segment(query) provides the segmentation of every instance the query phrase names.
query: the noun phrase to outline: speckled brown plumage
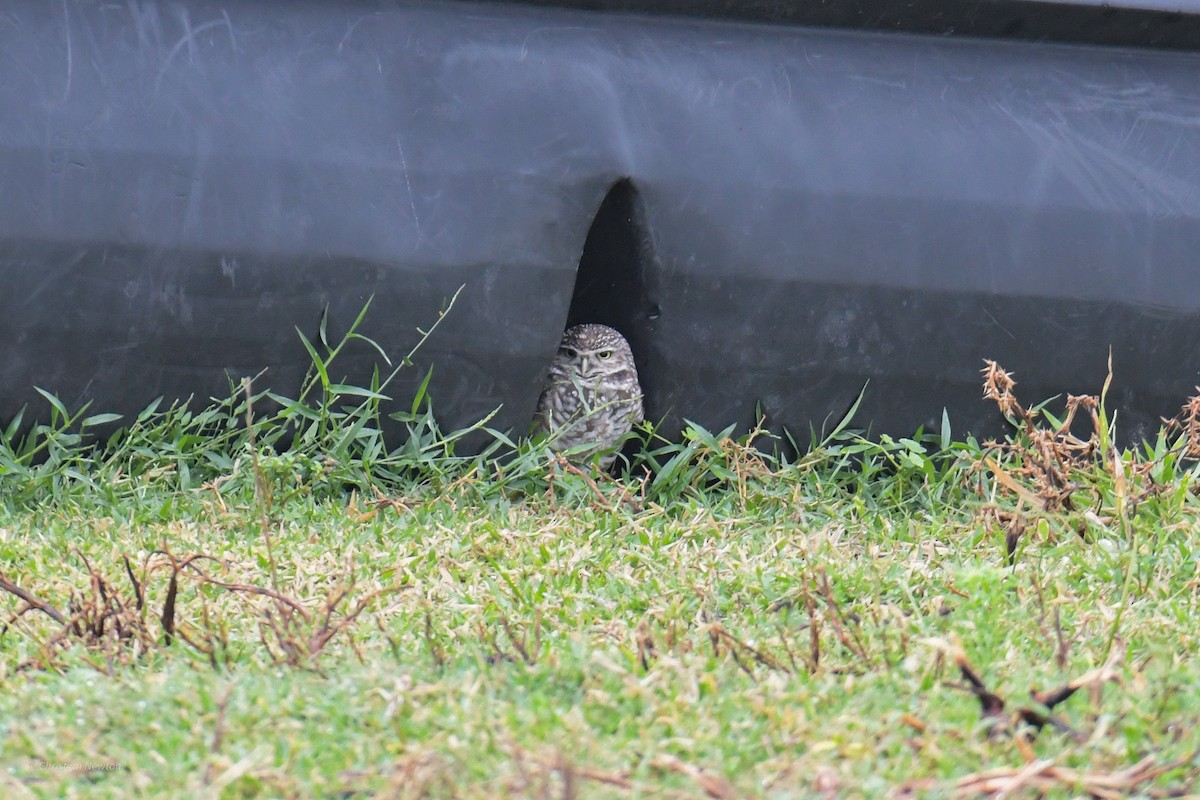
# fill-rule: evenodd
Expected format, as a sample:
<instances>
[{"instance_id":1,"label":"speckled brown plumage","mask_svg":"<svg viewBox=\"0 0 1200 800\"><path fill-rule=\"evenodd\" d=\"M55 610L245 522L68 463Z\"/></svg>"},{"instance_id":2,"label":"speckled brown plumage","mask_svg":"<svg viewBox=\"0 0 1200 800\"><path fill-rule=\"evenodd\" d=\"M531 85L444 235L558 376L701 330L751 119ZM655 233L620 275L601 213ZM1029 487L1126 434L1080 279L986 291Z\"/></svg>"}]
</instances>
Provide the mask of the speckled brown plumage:
<instances>
[{"instance_id":1,"label":"speckled brown plumage","mask_svg":"<svg viewBox=\"0 0 1200 800\"><path fill-rule=\"evenodd\" d=\"M616 458L615 450L624 436L643 419L643 400L636 367L628 343L618 331L604 325L586 324L573 327L565 332L550 368L537 407L534 431L554 434L550 444L553 450L560 451L587 444L593 446L571 457L586 462L599 453L601 466L607 469Z\"/></svg>"}]
</instances>

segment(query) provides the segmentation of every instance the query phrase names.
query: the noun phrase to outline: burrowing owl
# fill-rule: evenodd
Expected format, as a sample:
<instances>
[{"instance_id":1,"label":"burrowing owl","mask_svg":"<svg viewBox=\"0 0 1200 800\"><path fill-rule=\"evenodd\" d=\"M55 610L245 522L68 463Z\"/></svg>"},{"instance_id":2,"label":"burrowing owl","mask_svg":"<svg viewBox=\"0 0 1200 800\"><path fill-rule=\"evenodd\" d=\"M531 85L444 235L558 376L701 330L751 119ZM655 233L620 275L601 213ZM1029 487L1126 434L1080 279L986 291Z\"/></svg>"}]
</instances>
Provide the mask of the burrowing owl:
<instances>
[{"instance_id":1,"label":"burrowing owl","mask_svg":"<svg viewBox=\"0 0 1200 800\"><path fill-rule=\"evenodd\" d=\"M615 448L633 426L643 420L643 397L630 347L622 335L612 328L597 324L585 324L570 328L565 332L549 371L544 388L538 401L535 431L557 434L551 441L551 448L558 451L589 443L594 446L573 457L586 460L599 452L601 468L607 469L616 458Z\"/></svg>"}]
</instances>

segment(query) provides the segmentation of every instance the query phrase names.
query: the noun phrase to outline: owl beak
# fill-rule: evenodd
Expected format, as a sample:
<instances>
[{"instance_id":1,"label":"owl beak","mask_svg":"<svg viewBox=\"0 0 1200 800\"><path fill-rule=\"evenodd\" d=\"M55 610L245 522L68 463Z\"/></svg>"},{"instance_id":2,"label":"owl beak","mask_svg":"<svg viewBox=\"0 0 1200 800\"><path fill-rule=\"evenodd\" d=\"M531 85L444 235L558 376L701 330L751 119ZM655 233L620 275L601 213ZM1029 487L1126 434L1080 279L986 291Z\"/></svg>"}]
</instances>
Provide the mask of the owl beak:
<instances>
[{"instance_id":1,"label":"owl beak","mask_svg":"<svg viewBox=\"0 0 1200 800\"><path fill-rule=\"evenodd\" d=\"M589 358L586 356L582 356L580 366L580 374L585 377L589 376L591 371L591 364Z\"/></svg>"}]
</instances>

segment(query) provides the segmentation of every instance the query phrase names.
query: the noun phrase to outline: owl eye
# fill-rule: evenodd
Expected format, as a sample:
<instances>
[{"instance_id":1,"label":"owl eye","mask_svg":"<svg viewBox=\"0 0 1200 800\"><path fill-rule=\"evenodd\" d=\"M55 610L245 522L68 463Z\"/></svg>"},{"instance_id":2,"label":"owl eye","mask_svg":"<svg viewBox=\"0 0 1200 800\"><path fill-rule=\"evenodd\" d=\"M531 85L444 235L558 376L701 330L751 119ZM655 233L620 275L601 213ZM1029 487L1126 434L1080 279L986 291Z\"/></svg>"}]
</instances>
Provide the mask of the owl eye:
<instances>
[{"instance_id":1,"label":"owl eye","mask_svg":"<svg viewBox=\"0 0 1200 800\"><path fill-rule=\"evenodd\" d=\"M602 360L606 360L610 358L613 354L613 350L603 350L596 353L597 357Z\"/></svg>"},{"instance_id":2,"label":"owl eye","mask_svg":"<svg viewBox=\"0 0 1200 800\"><path fill-rule=\"evenodd\" d=\"M569 358L574 359L578 357L578 351L573 348L564 346L560 348L560 353L565 356Z\"/></svg>"}]
</instances>

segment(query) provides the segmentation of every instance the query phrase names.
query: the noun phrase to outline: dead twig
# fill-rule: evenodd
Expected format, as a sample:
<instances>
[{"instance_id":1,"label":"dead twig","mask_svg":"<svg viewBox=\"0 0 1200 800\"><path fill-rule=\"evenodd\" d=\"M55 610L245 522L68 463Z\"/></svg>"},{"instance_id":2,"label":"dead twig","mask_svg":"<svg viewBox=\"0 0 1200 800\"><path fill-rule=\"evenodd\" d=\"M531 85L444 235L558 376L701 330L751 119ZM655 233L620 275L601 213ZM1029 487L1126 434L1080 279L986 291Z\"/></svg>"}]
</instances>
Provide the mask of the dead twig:
<instances>
[{"instance_id":1,"label":"dead twig","mask_svg":"<svg viewBox=\"0 0 1200 800\"><path fill-rule=\"evenodd\" d=\"M1031 698L1044 709L1027 706L1020 707L1010 714L1006 714L1006 701L1001 695L989 689L977 671L971 666L961 645L938 639L930 639L925 642L951 658L964 680L965 684L949 684L969 692L979 701L982 716L990 722L989 735L1017 731L1022 723L1036 732L1048 726L1068 735L1078 741L1086 740L1085 736L1051 713L1053 709L1069 698L1081 688L1099 685L1116 679L1116 667L1124 657L1124 648L1114 648L1104 665L1058 687L1042 692L1033 687L1030 693Z\"/></svg>"},{"instance_id":2,"label":"dead twig","mask_svg":"<svg viewBox=\"0 0 1200 800\"><path fill-rule=\"evenodd\" d=\"M66 620L62 613L49 604L39 599L10 580L4 573L0 572L0 588L21 599L29 609L38 610L46 614L60 624L65 624ZM19 611L4 625L5 629L9 623L25 612Z\"/></svg>"},{"instance_id":3,"label":"dead twig","mask_svg":"<svg viewBox=\"0 0 1200 800\"><path fill-rule=\"evenodd\" d=\"M1183 765L1183 761L1157 766L1155 756L1150 755L1128 768L1113 772L1092 772L1057 766L1050 759L1036 761L1018 768L1001 768L967 775L956 782L954 792L956 797L964 798L982 795L997 797L1008 797L1020 793L1039 794L1058 789L1073 793L1079 791L1102 800L1114 800L1131 796L1139 786Z\"/></svg>"}]
</instances>

